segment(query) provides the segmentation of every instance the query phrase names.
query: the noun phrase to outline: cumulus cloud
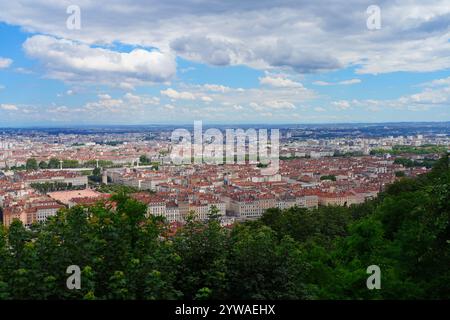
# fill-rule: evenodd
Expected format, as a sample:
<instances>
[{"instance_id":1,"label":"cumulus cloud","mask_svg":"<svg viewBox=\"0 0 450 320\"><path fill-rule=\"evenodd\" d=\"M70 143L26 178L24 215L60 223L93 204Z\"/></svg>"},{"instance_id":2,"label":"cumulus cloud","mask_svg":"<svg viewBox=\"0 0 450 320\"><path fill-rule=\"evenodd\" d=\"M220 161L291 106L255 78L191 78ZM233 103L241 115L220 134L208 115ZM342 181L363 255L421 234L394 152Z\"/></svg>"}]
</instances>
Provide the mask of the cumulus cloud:
<instances>
[{"instance_id":1,"label":"cumulus cloud","mask_svg":"<svg viewBox=\"0 0 450 320\"><path fill-rule=\"evenodd\" d=\"M147 95L136 95L131 93L127 93L120 97L113 97L108 94L103 93L96 96L98 100L86 102L81 108L73 108L63 109L53 108L53 112L60 112L65 111L66 114L71 117L80 117L84 119L91 117L96 121L101 121L98 116L106 113L107 115L106 120L110 120L120 116L122 119L121 123L126 120L138 120L135 118L146 114L147 118L154 110L154 108L159 107L160 98ZM146 119L143 116L141 120Z\"/></svg>"},{"instance_id":2,"label":"cumulus cloud","mask_svg":"<svg viewBox=\"0 0 450 320\"><path fill-rule=\"evenodd\" d=\"M339 100L341 101L334 101L332 104L337 108L335 109L341 110L345 110L350 108L350 103L348 101L344 100Z\"/></svg>"},{"instance_id":3,"label":"cumulus cloud","mask_svg":"<svg viewBox=\"0 0 450 320\"><path fill-rule=\"evenodd\" d=\"M309 2L291 0L240 2L197 0L169 0L165 1L129 0L126 4L118 0L112 0L105 4L92 0L83 0L80 4L82 12L82 31L68 30L64 23L66 5L57 1L39 0L17 0L2 3L0 21L19 26L34 34L23 45L24 52L39 62L43 70L33 68L33 72L69 83L71 87L77 87L80 83L109 85L125 90L126 94L118 97L117 92L105 93L81 107L53 106L54 114L79 110L98 115L93 111L114 113L126 119L150 110L148 121L154 120L155 110L182 112L183 107L191 114L206 115L206 111L216 111L212 116L227 118L232 113L238 113L242 119L262 114L287 115L302 111L303 102L317 98L316 93L303 85L299 79L311 79L296 73L313 73L340 69L349 67L361 74L376 74L403 71L420 72L450 69L450 30L448 24L450 13L449 0L411 1L397 2L380 0L376 3L382 8L382 29L375 31L366 30L366 5L358 0L342 2L317 1ZM346 110L357 107L375 111L396 108L415 111L433 107L448 108L450 79L444 78L426 84L416 93L388 100L354 100L350 97L327 97L318 103L330 110ZM222 84L180 85L169 83L175 78L177 57L218 66L246 66L265 71L259 80L261 87L239 88ZM160 90L161 104L158 97L139 95L136 86L164 83L164 90ZM313 82L319 86L356 85L362 81L355 76L347 79ZM130 52L118 52L115 45L136 48ZM9 64L0 58L0 66ZM314 114L319 118L329 114ZM25 107L20 105L20 115ZM29 71L17 68L17 72Z\"/></svg>"},{"instance_id":4,"label":"cumulus cloud","mask_svg":"<svg viewBox=\"0 0 450 320\"><path fill-rule=\"evenodd\" d=\"M7 68L11 65L13 61L11 59L7 58L0 57L0 69Z\"/></svg>"},{"instance_id":5,"label":"cumulus cloud","mask_svg":"<svg viewBox=\"0 0 450 320\"><path fill-rule=\"evenodd\" d=\"M112 44L116 42L132 45L158 48L164 52L175 51L177 55L190 60L216 65L244 65L261 69L287 69L303 73L333 70L351 66L359 73L382 73L400 71L430 71L450 68L450 32L448 26L450 11L447 0L413 1L396 1L380 0L376 2L382 9L382 28L374 32L367 30L366 23L367 16L365 10L370 3L365 4L358 0L331 3L325 0L309 2L288 0L272 1L267 0L234 2L224 1L212 3L208 0L176 0L158 1L130 0L126 4L118 0L112 0L105 4L92 0L85 0L80 4L82 12L82 32L75 32L66 28L61 18L65 13L65 3L42 0L17 0L3 3L0 15L0 21L20 26L27 30L79 41L89 44ZM168 79L157 72L149 78Z\"/></svg>"},{"instance_id":6,"label":"cumulus cloud","mask_svg":"<svg viewBox=\"0 0 450 320\"><path fill-rule=\"evenodd\" d=\"M214 84L206 84L202 86L204 87L203 88L208 91L221 92L223 93L228 92L232 90L231 88L226 86Z\"/></svg>"},{"instance_id":7,"label":"cumulus cloud","mask_svg":"<svg viewBox=\"0 0 450 320\"><path fill-rule=\"evenodd\" d=\"M208 96L204 96L200 98L202 99L201 100L204 102L208 103L213 101L214 100L210 97Z\"/></svg>"},{"instance_id":8,"label":"cumulus cloud","mask_svg":"<svg viewBox=\"0 0 450 320\"><path fill-rule=\"evenodd\" d=\"M170 110L174 110L175 108L175 106L170 104L166 104L165 106L164 104L164 108Z\"/></svg>"},{"instance_id":9,"label":"cumulus cloud","mask_svg":"<svg viewBox=\"0 0 450 320\"><path fill-rule=\"evenodd\" d=\"M111 98L111 96L107 94L99 94L98 97L100 100L110 100Z\"/></svg>"},{"instance_id":10,"label":"cumulus cloud","mask_svg":"<svg viewBox=\"0 0 450 320\"><path fill-rule=\"evenodd\" d=\"M16 105L12 104L0 104L0 109L8 111L17 111L18 109L18 107Z\"/></svg>"},{"instance_id":11,"label":"cumulus cloud","mask_svg":"<svg viewBox=\"0 0 450 320\"><path fill-rule=\"evenodd\" d=\"M276 101L270 101L264 102L264 105L268 107L268 108L277 109L294 109L296 108L294 104L292 102L286 101L280 101L274 100Z\"/></svg>"},{"instance_id":12,"label":"cumulus cloud","mask_svg":"<svg viewBox=\"0 0 450 320\"><path fill-rule=\"evenodd\" d=\"M437 79L423 84L423 86L430 87L449 86L450 86L450 77L447 78Z\"/></svg>"},{"instance_id":13,"label":"cumulus cloud","mask_svg":"<svg viewBox=\"0 0 450 320\"><path fill-rule=\"evenodd\" d=\"M64 39L58 39L50 36L36 35L27 39L22 46L29 57L38 59L46 68L48 77L70 82L96 82L119 85L161 82L167 81L173 77L176 71L176 63L173 54L156 51L149 51L142 49L135 49L130 52L118 52L102 48L94 48L87 45Z\"/></svg>"},{"instance_id":14,"label":"cumulus cloud","mask_svg":"<svg viewBox=\"0 0 450 320\"><path fill-rule=\"evenodd\" d=\"M207 106L213 107L216 111L222 110L220 106L224 107L223 111L238 110L242 109L259 111L268 110L291 110L296 109L296 105L301 104L301 102L316 98L315 92L309 89L304 87L299 83L286 78L265 76L267 77L261 78L262 82L267 84L260 88L235 88L214 84L197 85L181 84L180 89L168 88L160 92L162 97L167 97L171 99L173 104L180 103L184 107L188 106L193 107L204 107L206 111Z\"/></svg>"},{"instance_id":15,"label":"cumulus cloud","mask_svg":"<svg viewBox=\"0 0 450 320\"><path fill-rule=\"evenodd\" d=\"M437 79L424 84L425 88L422 88L419 92L408 95L405 95L395 99L368 99L362 100L354 99L350 101L346 100L337 101L331 102L337 109L342 110L348 109L352 107L364 108L369 111L376 112L395 109L399 110L420 111L425 111L434 108L440 108L447 109L450 104L450 83L449 78L445 78L441 79Z\"/></svg>"},{"instance_id":16,"label":"cumulus cloud","mask_svg":"<svg viewBox=\"0 0 450 320\"><path fill-rule=\"evenodd\" d=\"M338 84L345 85L349 85L361 83L361 80L359 79L351 79L349 80L345 80L338 82Z\"/></svg>"},{"instance_id":17,"label":"cumulus cloud","mask_svg":"<svg viewBox=\"0 0 450 320\"><path fill-rule=\"evenodd\" d=\"M190 92L184 91L185 92L180 92L175 90L171 88L169 88L165 90L160 91L161 95L166 96L172 99L176 100L180 99L185 100L194 100L196 99L195 95Z\"/></svg>"},{"instance_id":18,"label":"cumulus cloud","mask_svg":"<svg viewBox=\"0 0 450 320\"><path fill-rule=\"evenodd\" d=\"M450 87L449 87L438 90L426 89L425 91L415 94L411 95L408 99L411 103L422 104L441 104L447 102L449 98L450 91Z\"/></svg>"},{"instance_id":19,"label":"cumulus cloud","mask_svg":"<svg viewBox=\"0 0 450 320\"><path fill-rule=\"evenodd\" d=\"M204 62L218 66L224 66L232 64L238 64L245 59L243 57L249 54L243 45L239 44L239 41L226 40L222 39L216 39L206 36L183 36L173 40L169 46L179 54L191 60Z\"/></svg>"},{"instance_id":20,"label":"cumulus cloud","mask_svg":"<svg viewBox=\"0 0 450 320\"><path fill-rule=\"evenodd\" d=\"M284 78L280 76L274 77L268 76L266 76L259 79L261 85L267 85L275 87L286 88L303 87L302 83L296 82L287 78Z\"/></svg>"}]
</instances>

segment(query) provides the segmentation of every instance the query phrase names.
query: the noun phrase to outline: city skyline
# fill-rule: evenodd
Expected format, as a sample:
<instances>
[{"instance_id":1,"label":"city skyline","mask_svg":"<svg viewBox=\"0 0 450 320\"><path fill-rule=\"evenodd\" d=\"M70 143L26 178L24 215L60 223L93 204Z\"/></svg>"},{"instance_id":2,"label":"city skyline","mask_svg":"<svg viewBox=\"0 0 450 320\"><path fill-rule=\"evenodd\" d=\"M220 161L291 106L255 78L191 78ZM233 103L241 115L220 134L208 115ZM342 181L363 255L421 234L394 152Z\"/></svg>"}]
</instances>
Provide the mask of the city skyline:
<instances>
[{"instance_id":1,"label":"city skyline","mask_svg":"<svg viewBox=\"0 0 450 320\"><path fill-rule=\"evenodd\" d=\"M351 1L345 4L304 3L291 1L238 3L168 2L163 3L132 1L125 5L112 1L102 6L91 1L51 3L44 1L22 1L2 4L0 15L0 38L3 44L0 50L0 127L68 127L76 125L118 125L189 124L196 120L214 124L316 124L450 121L449 105L450 99L450 33L449 26L450 8L442 0L422 5L414 2L395 4L385 1ZM376 5L380 14L379 28L371 29L369 23L373 15L370 5ZM68 27L75 11L68 10L71 4L79 9L80 29Z\"/></svg>"}]
</instances>

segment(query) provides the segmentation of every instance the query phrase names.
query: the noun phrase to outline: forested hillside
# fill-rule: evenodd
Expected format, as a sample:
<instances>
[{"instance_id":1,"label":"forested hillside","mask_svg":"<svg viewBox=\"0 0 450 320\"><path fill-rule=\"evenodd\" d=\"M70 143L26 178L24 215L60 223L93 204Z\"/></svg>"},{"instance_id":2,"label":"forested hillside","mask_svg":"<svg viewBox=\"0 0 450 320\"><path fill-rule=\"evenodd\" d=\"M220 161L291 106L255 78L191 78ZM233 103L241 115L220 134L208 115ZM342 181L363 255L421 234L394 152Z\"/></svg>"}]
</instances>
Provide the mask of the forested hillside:
<instances>
[{"instance_id":1,"label":"forested hillside","mask_svg":"<svg viewBox=\"0 0 450 320\"><path fill-rule=\"evenodd\" d=\"M29 230L16 221L8 229L0 227L0 299L433 299L450 298L450 179L449 160L447 155L436 163L431 173L416 179L404 178L390 186L375 200L353 207L321 207L315 210L294 208L282 211L275 209L268 210L260 220L238 224L231 228L221 228L214 211L207 222L200 222L190 217L186 225L174 235L169 232L167 223L158 218L145 216L146 206L122 194L115 195L116 209L101 204L88 208L76 207L64 210L44 224L34 226ZM68 265L78 265L82 269L80 290L68 290L66 284ZM381 269L381 290L368 290L366 285L368 265L378 265Z\"/></svg>"}]
</instances>

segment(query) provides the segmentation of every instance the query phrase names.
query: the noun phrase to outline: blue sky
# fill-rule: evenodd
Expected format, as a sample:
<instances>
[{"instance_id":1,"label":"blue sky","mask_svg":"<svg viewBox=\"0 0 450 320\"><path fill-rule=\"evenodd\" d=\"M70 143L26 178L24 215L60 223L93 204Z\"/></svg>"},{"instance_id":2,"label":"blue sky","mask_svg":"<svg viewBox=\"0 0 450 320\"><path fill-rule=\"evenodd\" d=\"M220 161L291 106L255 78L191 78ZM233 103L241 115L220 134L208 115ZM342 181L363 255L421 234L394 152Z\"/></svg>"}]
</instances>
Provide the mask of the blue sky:
<instances>
[{"instance_id":1,"label":"blue sky","mask_svg":"<svg viewBox=\"0 0 450 320\"><path fill-rule=\"evenodd\" d=\"M79 1L81 29L74 30L67 27L67 1L20 0L4 5L0 18L0 126L65 126L77 124L123 124L190 123L196 119L209 123L318 123L416 121L450 121L450 7L443 1L431 1L427 4L411 1L402 5L379 0L381 29L369 30L366 23L371 16L366 10L370 2L354 0L331 6L325 2L281 1L276 5L268 1L249 1L245 4L201 1L168 1L164 3L138 1L112 1L106 7L89 0Z\"/></svg>"}]
</instances>

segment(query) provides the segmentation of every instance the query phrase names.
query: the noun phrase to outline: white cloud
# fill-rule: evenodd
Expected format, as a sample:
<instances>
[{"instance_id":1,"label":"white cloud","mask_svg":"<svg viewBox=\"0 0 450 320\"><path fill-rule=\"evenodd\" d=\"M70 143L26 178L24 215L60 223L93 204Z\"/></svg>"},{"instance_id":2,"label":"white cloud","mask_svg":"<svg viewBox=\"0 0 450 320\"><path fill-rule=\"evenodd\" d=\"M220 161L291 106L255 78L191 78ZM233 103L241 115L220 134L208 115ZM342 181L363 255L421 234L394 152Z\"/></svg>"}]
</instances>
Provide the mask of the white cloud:
<instances>
[{"instance_id":1,"label":"white cloud","mask_svg":"<svg viewBox=\"0 0 450 320\"><path fill-rule=\"evenodd\" d=\"M315 110L313 111L320 112L324 112L327 110L322 107L317 107L313 109Z\"/></svg>"},{"instance_id":2,"label":"white cloud","mask_svg":"<svg viewBox=\"0 0 450 320\"><path fill-rule=\"evenodd\" d=\"M111 98L111 96L107 94L99 94L98 97L99 99L104 100L110 100Z\"/></svg>"},{"instance_id":3,"label":"white cloud","mask_svg":"<svg viewBox=\"0 0 450 320\"><path fill-rule=\"evenodd\" d=\"M413 94L402 96L396 99L392 99L376 100L372 99L347 101L345 100L332 102L339 109L349 109L351 106L364 108L369 111L376 112L392 109L414 111L414 112L421 111L425 111L431 108L447 108L450 104L450 80L443 78L445 79L437 79L424 84L425 88L421 91Z\"/></svg>"},{"instance_id":4,"label":"white cloud","mask_svg":"<svg viewBox=\"0 0 450 320\"><path fill-rule=\"evenodd\" d=\"M327 86L332 85L332 83L324 81L314 81L313 84L316 85L323 86Z\"/></svg>"},{"instance_id":5,"label":"white cloud","mask_svg":"<svg viewBox=\"0 0 450 320\"><path fill-rule=\"evenodd\" d=\"M58 106L56 107L55 107L48 109L48 112L53 113L65 113L69 111L70 109L66 106Z\"/></svg>"},{"instance_id":6,"label":"white cloud","mask_svg":"<svg viewBox=\"0 0 450 320\"><path fill-rule=\"evenodd\" d=\"M32 71L22 67L19 67L14 69L15 71L16 72L22 74L33 74L33 72Z\"/></svg>"},{"instance_id":7,"label":"white cloud","mask_svg":"<svg viewBox=\"0 0 450 320\"><path fill-rule=\"evenodd\" d=\"M12 104L0 104L0 109L10 111L17 111L18 109L18 107L16 105Z\"/></svg>"},{"instance_id":8,"label":"white cloud","mask_svg":"<svg viewBox=\"0 0 450 320\"><path fill-rule=\"evenodd\" d=\"M450 77L447 78L439 79L434 80L430 82L424 83L423 86L433 87L446 86L450 86Z\"/></svg>"},{"instance_id":9,"label":"white cloud","mask_svg":"<svg viewBox=\"0 0 450 320\"><path fill-rule=\"evenodd\" d=\"M122 83L119 83L118 87L124 90L130 91L134 91L135 89L135 85L130 83L124 82L120 82Z\"/></svg>"},{"instance_id":10,"label":"white cloud","mask_svg":"<svg viewBox=\"0 0 450 320\"><path fill-rule=\"evenodd\" d=\"M126 93L124 96L125 99L131 103L137 104L141 103L141 98L140 96L129 93Z\"/></svg>"},{"instance_id":11,"label":"white cloud","mask_svg":"<svg viewBox=\"0 0 450 320\"><path fill-rule=\"evenodd\" d=\"M349 85L361 83L361 80L359 79L351 79L349 80L345 80L338 82L338 84L343 85Z\"/></svg>"},{"instance_id":12,"label":"white cloud","mask_svg":"<svg viewBox=\"0 0 450 320\"><path fill-rule=\"evenodd\" d=\"M424 91L410 96L409 99L411 103L426 104L441 104L448 101L450 93L450 87L440 90L435 90L427 89Z\"/></svg>"},{"instance_id":13,"label":"white cloud","mask_svg":"<svg viewBox=\"0 0 450 320\"><path fill-rule=\"evenodd\" d=\"M101 110L109 112L118 112L122 110L125 110L127 108L124 108L124 103L122 99L114 99L112 98L108 95L99 95L99 100L95 102L89 102L83 107L87 110L90 110L101 111Z\"/></svg>"},{"instance_id":14,"label":"white cloud","mask_svg":"<svg viewBox=\"0 0 450 320\"><path fill-rule=\"evenodd\" d=\"M7 58L0 57L0 69L7 68L11 65L13 61L11 59Z\"/></svg>"},{"instance_id":15,"label":"white cloud","mask_svg":"<svg viewBox=\"0 0 450 320\"><path fill-rule=\"evenodd\" d=\"M213 101L214 100L210 97L208 96L204 96L200 98L202 99L201 100L204 102L208 103Z\"/></svg>"},{"instance_id":16,"label":"white cloud","mask_svg":"<svg viewBox=\"0 0 450 320\"><path fill-rule=\"evenodd\" d=\"M180 84L179 88L171 88L161 91L161 96L167 97L171 99L173 104L179 104L180 107L186 107L187 102L196 100L195 107L205 108L209 106L214 108L217 112L223 108L223 111L239 108L247 109L250 108L257 111L270 110L291 110L296 109L296 105L300 105L302 101L310 100L316 97L314 92L302 86L288 87L275 87L271 86L260 88L233 88L215 84L199 85L184 84ZM214 105L210 104L214 101ZM190 107L194 107L191 103Z\"/></svg>"},{"instance_id":17,"label":"white cloud","mask_svg":"<svg viewBox=\"0 0 450 320\"><path fill-rule=\"evenodd\" d=\"M225 93L230 91L233 90L229 87L221 85L213 84L206 84L202 86L204 87L203 88L208 91L219 92Z\"/></svg>"},{"instance_id":18,"label":"white cloud","mask_svg":"<svg viewBox=\"0 0 450 320\"><path fill-rule=\"evenodd\" d=\"M349 80L344 80L336 82L317 81L314 81L313 83L314 85L323 86L343 85L351 85L361 83L361 80L359 79L351 79Z\"/></svg>"},{"instance_id":19,"label":"white cloud","mask_svg":"<svg viewBox=\"0 0 450 320\"><path fill-rule=\"evenodd\" d=\"M295 105L292 103L288 101L284 101L280 100L278 101L274 100L276 101L270 101L264 102L264 105L269 108L276 109L295 109Z\"/></svg>"},{"instance_id":20,"label":"white cloud","mask_svg":"<svg viewBox=\"0 0 450 320\"><path fill-rule=\"evenodd\" d=\"M334 101L332 104L339 110L346 110L350 108L350 103L348 101L344 100L339 100L341 101Z\"/></svg>"},{"instance_id":21,"label":"white cloud","mask_svg":"<svg viewBox=\"0 0 450 320\"><path fill-rule=\"evenodd\" d=\"M259 79L261 85L267 85L280 88L287 88L304 87L301 83L293 81L287 78L284 78L279 76L277 77L266 76Z\"/></svg>"},{"instance_id":22,"label":"white cloud","mask_svg":"<svg viewBox=\"0 0 450 320\"><path fill-rule=\"evenodd\" d=\"M160 91L161 95L163 95L175 100L181 99L182 100L196 100L195 95L190 92L185 91L183 92L179 92L171 88L169 88L165 90Z\"/></svg>"},{"instance_id":23,"label":"white cloud","mask_svg":"<svg viewBox=\"0 0 450 320\"><path fill-rule=\"evenodd\" d=\"M164 104L164 108L170 110L174 110L175 108L175 106L170 104L166 104L165 106Z\"/></svg>"},{"instance_id":24,"label":"white cloud","mask_svg":"<svg viewBox=\"0 0 450 320\"><path fill-rule=\"evenodd\" d=\"M41 35L36 35L26 40L23 47L28 56L40 60L47 70L47 77L70 82L97 82L122 86L145 83L164 82L173 77L176 71L176 64L174 56L169 53L136 49L128 53L123 53L101 48L93 48L87 45L68 40Z\"/></svg>"},{"instance_id":25,"label":"white cloud","mask_svg":"<svg viewBox=\"0 0 450 320\"><path fill-rule=\"evenodd\" d=\"M252 108L257 111L260 111L264 109L261 105L255 102L251 102L250 101L249 106Z\"/></svg>"},{"instance_id":26,"label":"white cloud","mask_svg":"<svg viewBox=\"0 0 450 320\"><path fill-rule=\"evenodd\" d=\"M382 28L373 33L367 30L365 23L367 18L364 5L358 0L330 3L326 1L303 2L290 0L247 2L216 2L212 6L209 0L179 0L155 1L130 0L125 3L118 0L112 0L105 4L92 0L83 0L81 4L83 17L82 32L74 32L61 23L66 7L57 1L39 0L18 0L2 3L0 21L21 26L26 30L79 41L90 44L112 44L116 42L158 48L166 52L173 50L180 56L187 59L215 65L245 65L260 69L288 69L300 72L311 72L332 70L352 66L360 73L382 73L398 71L430 71L450 68L450 33L448 29L448 18L450 11L447 0L413 1L398 1L378 0L377 4L382 8Z\"/></svg>"}]
</instances>

